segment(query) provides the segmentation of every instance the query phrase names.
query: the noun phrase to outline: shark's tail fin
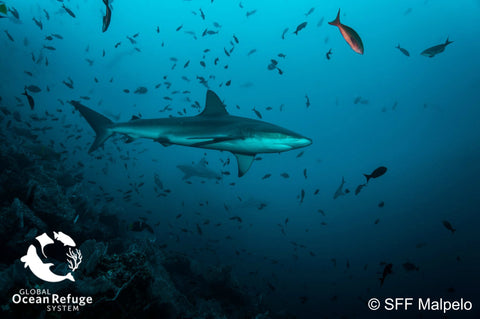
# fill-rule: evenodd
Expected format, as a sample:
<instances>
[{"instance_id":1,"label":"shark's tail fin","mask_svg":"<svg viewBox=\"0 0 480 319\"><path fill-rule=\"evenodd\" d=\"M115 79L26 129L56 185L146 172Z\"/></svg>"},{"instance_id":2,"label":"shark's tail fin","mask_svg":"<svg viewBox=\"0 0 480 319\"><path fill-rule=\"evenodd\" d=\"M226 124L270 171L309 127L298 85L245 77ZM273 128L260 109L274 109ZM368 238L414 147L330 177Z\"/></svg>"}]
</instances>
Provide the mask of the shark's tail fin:
<instances>
[{"instance_id":1,"label":"shark's tail fin","mask_svg":"<svg viewBox=\"0 0 480 319\"><path fill-rule=\"evenodd\" d=\"M96 133L96 137L88 152L90 153L95 150L99 147L103 145L104 143L112 134L109 129L113 123L111 120L104 116L83 105L77 101L69 101L82 115L87 121Z\"/></svg>"},{"instance_id":2,"label":"shark's tail fin","mask_svg":"<svg viewBox=\"0 0 480 319\"><path fill-rule=\"evenodd\" d=\"M448 36L447 39L445 43L445 46L450 44L454 42L452 41L450 41Z\"/></svg>"}]
</instances>

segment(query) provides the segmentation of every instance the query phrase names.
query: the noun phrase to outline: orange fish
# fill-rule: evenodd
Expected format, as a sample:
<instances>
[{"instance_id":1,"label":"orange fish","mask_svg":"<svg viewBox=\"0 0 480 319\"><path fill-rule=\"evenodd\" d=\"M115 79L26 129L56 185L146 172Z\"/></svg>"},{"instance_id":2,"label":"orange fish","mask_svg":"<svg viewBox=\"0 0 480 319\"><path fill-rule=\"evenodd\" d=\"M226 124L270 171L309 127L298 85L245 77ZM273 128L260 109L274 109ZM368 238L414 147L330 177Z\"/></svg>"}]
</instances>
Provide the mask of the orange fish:
<instances>
[{"instance_id":1,"label":"orange fish","mask_svg":"<svg viewBox=\"0 0 480 319\"><path fill-rule=\"evenodd\" d=\"M364 49L362 41L359 35L351 28L347 26L342 24L340 21L340 8L337 15L337 16L335 20L331 22L328 24L333 25L338 27L342 35L346 41L354 51L360 54L364 54Z\"/></svg>"}]
</instances>

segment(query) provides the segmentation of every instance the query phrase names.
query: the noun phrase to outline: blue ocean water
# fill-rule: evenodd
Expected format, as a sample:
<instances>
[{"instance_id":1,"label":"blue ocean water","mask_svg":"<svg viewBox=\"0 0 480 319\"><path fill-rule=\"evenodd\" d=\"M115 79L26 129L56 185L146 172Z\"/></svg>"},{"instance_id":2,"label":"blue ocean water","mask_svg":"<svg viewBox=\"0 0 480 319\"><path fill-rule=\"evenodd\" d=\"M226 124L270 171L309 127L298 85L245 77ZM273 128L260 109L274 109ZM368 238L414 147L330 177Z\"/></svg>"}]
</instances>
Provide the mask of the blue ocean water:
<instances>
[{"instance_id":1,"label":"blue ocean water","mask_svg":"<svg viewBox=\"0 0 480 319\"><path fill-rule=\"evenodd\" d=\"M103 1L64 1L75 14L73 19L57 1L4 1L18 10L19 20L11 15L0 20L2 31L0 104L20 113L22 121L15 126L49 127L39 133L41 141L64 153L64 164L84 174L84 188L98 205L110 205L129 223L144 217L155 228L154 240L207 265L230 265L239 283L268 305L271 313L290 313L300 318L354 318L392 316L405 317L406 312L371 312L365 304L371 297L422 297L472 300L473 311L448 314L468 318L478 313L479 293L480 239L478 235L480 192L476 182L480 176L480 104L479 19L479 1L220 1L112 1L112 19L108 30L102 33ZM128 144L118 135L106 141L103 149L87 154L96 134L67 101L76 100L116 121L127 121L134 115L146 118L196 116L204 107L207 89L213 90L224 101L230 114L254 119L258 110L264 121L285 127L312 139L312 146L279 154L260 154L244 177L238 178L236 160L231 153L172 145L166 147L145 138ZM336 27L329 25L341 7L340 20L360 35L365 49L363 56L352 51ZM221 179L194 177L184 180L178 165L194 165L204 158ZM356 187L367 182L364 176L382 165L388 169L385 175L373 179L356 195ZM426 48L445 43L447 38L454 42L433 58L420 55ZM26 85L40 86L42 92L32 93L36 105L32 111L22 93ZM349 193L333 199L343 177ZM379 279L388 263L394 267L381 286ZM441 316L437 313L410 311L408 316ZM153 176L158 175L166 192L159 191ZM124 192L136 188L131 200L124 200ZM301 22L308 22L304 29L292 34ZM456 231L451 233L442 222L447 220ZM407 270L404 263L413 263L418 270ZM409 51L409 57L396 48L397 44ZM140 87L148 88L145 94L133 93ZM274 59L278 69L267 69ZM31 18L42 21L41 30ZM63 38L45 39L55 33ZM46 120L32 121L32 114ZM106 202L105 192L115 200ZM207 85L200 83L199 76L207 80ZM72 79L73 88L64 85Z\"/></svg>"}]
</instances>

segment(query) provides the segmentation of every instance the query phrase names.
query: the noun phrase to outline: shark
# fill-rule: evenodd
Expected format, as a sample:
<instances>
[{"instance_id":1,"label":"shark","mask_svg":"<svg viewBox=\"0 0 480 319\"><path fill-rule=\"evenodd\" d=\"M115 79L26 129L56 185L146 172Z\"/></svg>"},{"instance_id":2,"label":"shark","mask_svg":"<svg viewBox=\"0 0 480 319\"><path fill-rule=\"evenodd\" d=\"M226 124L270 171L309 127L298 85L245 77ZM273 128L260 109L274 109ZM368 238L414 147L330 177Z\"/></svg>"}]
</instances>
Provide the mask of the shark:
<instances>
[{"instance_id":1,"label":"shark","mask_svg":"<svg viewBox=\"0 0 480 319\"><path fill-rule=\"evenodd\" d=\"M312 144L312 140L285 128L263 121L231 115L226 111L226 106L213 90L207 90L205 108L201 113L195 116L183 117L175 117L151 119L133 119L127 122L119 122L115 123L101 114L74 100L69 102L85 119L96 133L95 139L88 152L90 153L101 147L108 138L115 134L121 134L127 136L127 143L140 138L148 138L165 146L177 145L232 152L236 158L238 166L238 176L242 177L250 168L256 155L260 153L278 153L308 146Z\"/></svg>"},{"instance_id":2,"label":"shark","mask_svg":"<svg viewBox=\"0 0 480 319\"><path fill-rule=\"evenodd\" d=\"M205 158L202 158L199 162L194 165L177 165L177 168L181 170L184 173L183 180L187 180L195 176L202 178L221 180L222 176L211 169L208 168L207 165Z\"/></svg>"}]
</instances>

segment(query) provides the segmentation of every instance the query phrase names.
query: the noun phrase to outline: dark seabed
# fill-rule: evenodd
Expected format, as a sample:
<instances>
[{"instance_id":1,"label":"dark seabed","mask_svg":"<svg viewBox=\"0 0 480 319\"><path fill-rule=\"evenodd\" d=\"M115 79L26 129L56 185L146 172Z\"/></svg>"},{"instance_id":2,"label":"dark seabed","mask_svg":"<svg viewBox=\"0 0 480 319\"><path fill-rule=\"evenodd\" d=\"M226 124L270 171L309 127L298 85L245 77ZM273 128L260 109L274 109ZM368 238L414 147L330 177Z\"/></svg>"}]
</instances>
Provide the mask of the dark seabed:
<instances>
[{"instance_id":1,"label":"dark seabed","mask_svg":"<svg viewBox=\"0 0 480 319\"><path fill-rule=\"evenodd\" d=\"M222 1L218 0L162 1L83 0L1 1L0 6L0 74L0 289L0 318L480 318L480 97L480 44L479 1L292 1ZM204 109L208 89L217 94L229 114L199 115ZM76 302L54 303L52 295L92 297L92 302L75 308ZM146 127L144 119L166 118L177 127ZM238 177L237 158L228 150L233 145L247 145L238 154L244 176ZM389 310L389 298L414 298L406 311L403 299L397 299L398 310ZM243 118L259 120L282 127L265 134L266 123L251 125ZM96 134L109 138L89 153ZM188 117L195 117L200 131L188 131ZM434 309L436 303L461 308L457 310ZM329 25L340 9L340 25ZM84 106L107 117L87 115ZM143 138L156 128L161 136ZM368 310L376 306L371 297L380 300L380 310ZM417 309L429 299L431 310ZM214 111L225 112L219 101ZM196 147L178 145L180 139ZM121 129L108 121L125 123ZM47 295L48 303L35 299Z\"/></svg>"}]
</instances>

